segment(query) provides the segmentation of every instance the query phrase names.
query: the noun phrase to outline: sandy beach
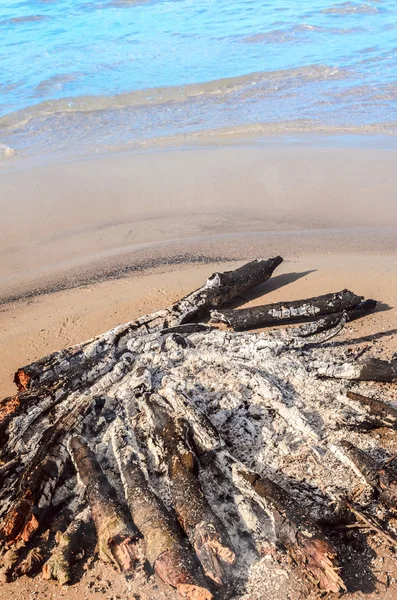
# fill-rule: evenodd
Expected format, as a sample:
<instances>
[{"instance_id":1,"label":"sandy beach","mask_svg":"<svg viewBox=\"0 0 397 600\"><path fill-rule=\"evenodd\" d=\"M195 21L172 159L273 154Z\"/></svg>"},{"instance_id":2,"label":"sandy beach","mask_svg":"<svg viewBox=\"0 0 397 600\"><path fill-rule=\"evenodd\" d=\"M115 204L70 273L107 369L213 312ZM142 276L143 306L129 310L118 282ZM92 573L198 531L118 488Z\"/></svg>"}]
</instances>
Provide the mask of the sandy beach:
<instances>
[{"instance_id":1,"label":"sandy beach","mask_svg":"<svg viewBox=\"0 0 397 600\"><path fill-rule=\"evenodd\" d=\"M397 150L391 137L387 144L364 138L325 138L321 136L301 136L294 141L287 138L237 140L227 146L214 145L138 153L113 154L89 159L27 167L23 160L17 160L0 172L1 221L0 226L0 299L15 298L53 289L61 289L158 265L181 263L191 260L235 260L280 253L291 256L315 253L356 253L366 254L393 253L396 249L397 213L395 209L396 169Z\"/></svg>"},{"instance_id":2,"label":"sandy beach","mask_svg":"<svg viewBox=\"0 0 397 600\"><path fill-rule=\"evenodd\" d=\"M14 373L20 367L54 351L88 339L119 324L166 306L202 284L212 272L231 269L253 258L283 255L284 261L270 281L246 297L249 305L304 298L348 288L379 303L374 313L347 326L340 339L352 338L357 347L363 347L371 337L376 355L389 358L397 351L397 215L395 203L397 149L391 148L348 145L312 137L299 140L298 145L240 141L225 148L217 145L105 156L59 164L33 165L23 169L16 161L0 172L1 223L0 233L0 397L15 394ZM25 577L0 588L7 598L21 598L33 593L38 598L124 598L130 594L128 584L117 577L112 569L96 564L68 592L38 578L31 581ZM277 599L284 600L292 590L281 577ZM305 586L297 588L296 597L305 597ZM362 596L354 591L345 598L357 600ZM378 588L366 597L379 598ZM395 599L392 589L383 598Z\"/></svg>"},{"instance_id":3,"label":"sandy beach","mask_svg":"<svg viewBox=\"0 0 397 600\"><path fill-rule=\"evenodd\" d=\"M0 224L0 291L1 389L3 395L13 393L12 375L16 368L50 352L86 339L118 324L165 305L201 284L208 274L251 259L281 254L286 260L275 280L266 289L266 302L308 297L345 288L382 302L374 326L377 331L395 328L397 284L397 213L395 203L397 149L391 138L388 143L362 137L361 148L356 138L300 136L293 143L282 138L238 139L227 147L214 143L204 146L104 156L58 164L30 165L18 160L0 172L0 191L2 218ZM373 317L363 320L369 333Z\"/></svg>"},{"instance_id":4,"label":"sandy beach","mask_svg":"<svg viewBox=\"0 0 397 600\"><path fill-rule=\"evenodd\" d=\"M397 600L397 195L397 64L396 41L397 3L390 0L225 0L197 3L186 0L5 0L0 3L1 64L0 75L0 589L5 600L183 600Z\"/></svg>"}]
</instances>

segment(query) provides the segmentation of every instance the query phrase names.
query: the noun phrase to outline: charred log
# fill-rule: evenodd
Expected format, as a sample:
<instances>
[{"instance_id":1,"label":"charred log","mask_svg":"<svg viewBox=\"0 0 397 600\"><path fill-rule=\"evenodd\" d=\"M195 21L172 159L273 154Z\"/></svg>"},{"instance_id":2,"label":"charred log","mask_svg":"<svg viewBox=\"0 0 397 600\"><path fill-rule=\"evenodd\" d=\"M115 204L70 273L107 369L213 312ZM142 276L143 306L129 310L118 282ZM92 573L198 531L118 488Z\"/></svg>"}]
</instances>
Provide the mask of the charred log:
<instances>
[{"instance_id":1,"label":"charred log","mask_svg":"<svg viewBox=\"0 0 397 600\"><path fill-rule=\"evenodd\" d=\"M343 440L342 446L352 461L367 483L373 490L381 502L390 508L397 509L397 459L394 457L386 461L381 465L376 461L366 452L355 446L350 442Z\"/></svg>"},{"instance_id":2,"label":"charred log","mask_svg":"<svg viewBox=\"0 0 397 600\"><path fill-rule=\"evenodd\" d=\"M97 532L99 557L105 562L113 563L120 571L127 572L133 572L137 559L137 533L124 508L118 500L116 492L109 482L101 468L93 452L85 439L80 436L73 436L69 443L69 450L82 483L86 486L86 492Z\"/></svg>"},{"instance_id":3,"label":"charred log","mask_svg":"<svg viewBox=\"0 0 397 600\"><path fill-rule=\"evenodd\" d=\"M163 582L177 590L181 596L193 600L210 600L212 595L203 582L197 572L191 552L182 534L175 517L169 513L160 499L152 490L141 468L138 457L123 439L120 430L113 435L113 445L124 485L127 502L135 524L143 536L145 544L145 555L152 568Z\"/></svg>"},{"instance_id":4,"label":"charred log","mask_svg":"<svg viewBox=\"0 0 397 600\"><path fill-rule=\"evenodd\" d=\"M49 386L60 378L67 376L69 382L75 382L74 387L70 386L70 391L81 385L81 376L87 373L92 366L102 364L104 372L118 358L125 348L126 341L133 336L141 335L180 325L197 321L208 315L211 309L221 305L267 281L283 259L279 256L266 260L254 260L235 270L211 275L204 285L169 307L118 327L83 344L54 353L45 358L19 369L15 376L15 382L19 390L36 389L40 386Z\"/></svg>"},{"instance_id":5,"label":"charred log","mask_svg":"<svg viewBox=\"0 0 397 600\"><path fill-rule=\"evenodd\" d=\"M319 528L301 508L295 500L282 488L268 478L261 477L254 473L240 470L240 474L250 483L257 494L271 505L276 522L279 541L289 552L298 564L304 567L313 580L317 583L320 589L327 592L340 592L347 589L339 574L336 564L336 551L332 545Z\"/></svg>"},{"instance_id":6,"label":"charred log","mask_svg":"<svg viewBox=\"0 0 397 600\"><path fill-rule=\"evenodd\" d=\"M367 358L358 363L328 364L321 365L318 370L318 373L321 377L364 381L393 382L397 380L397 360L391 360L389 361L376 358Z\"/></svg>"},{"instance_id":7,"label":"charred log","mask_svg":"<svg viewBox=\"0 0 397 600\"><path fill-rule=\"evenodd\" d=\"M348 398L366 407L370 415L379 426L386 427L397 428L397 409L385 402L359 394L354 392L348 391L346 395Z\"/></svg>"},{"instance_id":8,"label":"charred log","mask_svg":"<svg viewBox=\"0 0 397 600\"><path fill-rule=\"evenodd\" d=\"M356 295L347 289L340 292L324 295L303 300L293 301L286 303L278 303L233 310L212 311L211 318L213 323L219 322L223 322L230 326L234 331L240 331L277 324L281 322L295 321L310 318L315 318L320 316L352 310L361 305L363 298Z\"/></svg>"}]
</instances>

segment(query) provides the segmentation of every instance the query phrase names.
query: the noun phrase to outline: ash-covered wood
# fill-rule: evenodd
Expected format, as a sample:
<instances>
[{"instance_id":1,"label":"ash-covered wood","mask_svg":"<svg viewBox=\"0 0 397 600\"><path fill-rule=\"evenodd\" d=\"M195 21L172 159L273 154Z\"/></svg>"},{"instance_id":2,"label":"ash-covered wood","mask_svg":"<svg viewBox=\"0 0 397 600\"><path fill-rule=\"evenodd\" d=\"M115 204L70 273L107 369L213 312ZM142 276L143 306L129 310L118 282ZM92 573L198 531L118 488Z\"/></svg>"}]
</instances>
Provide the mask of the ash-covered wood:
<instances>
[{"instance_id":1,"label":"ash-covered wood","mask_svg":"<svg viewBox=\"0 0 397 600\"><path fill-rule=\"evenodd\" d=\"M211 316L212 322L223 322L229 325L234 331L240 331L277 324L281 322L293 321L316 317L353 310L362 303L363 298L346 289L339 292L296 301L286 302L250 307L236 310L225 310L212 311Z\"/></svg>"},{"instance_id":2,"label":"ash-covered wood","mask_svg":"<svg viewBox=\"0 0 397 600\"><path fill-rule=\"evenodd\" d=\"M320 591L342 593L346 585L338 568L340 547L324 530L322 523L338 523L342 508L349 505L359 524L370 523L373 531L382 532L384 543L392 543L393 536L376 512L396 509L395 463L375 460L378 440L365 435L362 425L368 420L395 428L395 410L389 405L392 398L390 387L382 389L382 401L370 399L379 395L366 384L364 398L358 381L354 395L347 379L395 379L395 362L365 357L356 362L343 346L329 342L348 322L375 309L375 301L366 301L348 291L316 298L304 308L302 303L284 303L271 318L278 322L295 311L314 321L291 329L278 329L264 333L223 330L210 323L210 311L218 308L268 279L282 259L278 258L252 262L226 274L214 273L201 288L165 309L123 325L82 344L54 354L17 371L18 393L0 403L0 575L7 581L42 569L44 577L66 584L74 583L73 552L89 519L97 539L98 557L135 582L147 572L165 585L167 596L199 600L257 597L271 600L281 567L287 576L285 594L289 593L288 582L298 585L304 573ZM351 492L364 483L373 492L365 507L350 502ZM285 565L280 548L292 557L297 567ZM149 578L150 600L159 597Z\"/></svg>"},{"instance_id":3,"label":"ash-covered wood","mask_svg":"<svg viewBox=\"0 0 397 600\"><path fill-rule=\"evenodd\" d=\"M232 271L212 274L204 285L169 307L115 328L82 344L52 354L18 370L15 376L15 382L19 390L36 389L40 386L51 386L57 379L66 377L69 390L79 388L82 377L87 377L94 366L98 366L102 373L107 372L121 356L128 340L134 336L143 335L176 326L197 321L207 315L211 309L222 305L253 288L267 281L283 260L278 256L267 260L254 260Z\"/></svg>"},{"instance_id":4,"label":"ash-covered wood","mask_svg":"<svg viewBox=\"0 0 397 600\"><path fill-rule=\"evenodd\" d=\"M342 446L367 483L377 495L380 501L390 508L397 509L397 456L390 459L381 463L373 458L367 453L346 440L343 440Z\"/></svg>"},{"instance_id":5,"label":"ash-covered wood","mask_svg":"<svg viewBox=\"0 0 397 600\"><path fill-rule=\"evenodd\" d=\"M383 401L350 391L346 394L348 398L365 406L369 413L370 417L374 419L375 424L385 427L397 428L397 409Z\"/></svg>"},{"instance_id":6,"label":"ash-covered wood","mask_svg":"<svg viewBox=\"0 0 397 600\"><path fill-rule=\"evenodd\" d=\"M348 362L340 364L336 364L332 363L321 365L318 372L320 376L341 379L345 379L361 381L393 382L397 380L397 360L385 360L370 357L364 359L359 362Z\"/></svg>"},{"instance_id":7,"label":"ash-covered wood","mask_svg":"<svg viewBox=\"0 0 397 600\"><path fill-rule=\"evenodd\" d=\"M335 562L337 553L335 549L318 526L312 520L308 515L291 496L289 493L268 478L241 470L241 475L249 481L256 493L270 504L276 524L279 541L291 554L298 564L303 565L310 575L323 591L338 593L346 589Z\"/></svg>"}]
</instances>

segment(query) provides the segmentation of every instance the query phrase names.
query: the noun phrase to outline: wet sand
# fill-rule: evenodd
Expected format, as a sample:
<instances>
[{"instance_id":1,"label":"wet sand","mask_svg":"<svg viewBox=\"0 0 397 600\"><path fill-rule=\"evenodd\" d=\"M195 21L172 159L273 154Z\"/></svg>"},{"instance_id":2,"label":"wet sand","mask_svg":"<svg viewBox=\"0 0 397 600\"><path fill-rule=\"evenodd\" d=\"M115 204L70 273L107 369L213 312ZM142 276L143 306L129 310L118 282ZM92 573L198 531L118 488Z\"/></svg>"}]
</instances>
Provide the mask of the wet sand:
<instances>
[{"instance_id":1,"label":"wet sand","mask_svg":"<svg viewBox=\"0 0 397 600\"><path fill-rule=\"evenodd\" d=\"M343 144L313 136L292 143L272 145L264 140L237 143L221 147L201 147L112 155L60 164L50 164L21 168L18 161L0 172L0 299L30 295L49 289L62 289L158 265L181 263L191 260L243 259L275 253L294 255L320 252L376 254L396 251L397 215L394 192L397 188L397 148L391 138L390 149Z\"/></svg>"}]
</instances>

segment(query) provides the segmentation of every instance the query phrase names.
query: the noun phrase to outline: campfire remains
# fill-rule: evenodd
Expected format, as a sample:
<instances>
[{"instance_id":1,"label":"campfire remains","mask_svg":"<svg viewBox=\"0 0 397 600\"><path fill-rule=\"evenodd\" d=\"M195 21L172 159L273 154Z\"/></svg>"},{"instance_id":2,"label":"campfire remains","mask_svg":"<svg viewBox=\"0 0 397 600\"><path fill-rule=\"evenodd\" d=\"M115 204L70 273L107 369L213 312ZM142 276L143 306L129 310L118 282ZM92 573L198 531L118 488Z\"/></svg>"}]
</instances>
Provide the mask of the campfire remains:
<instances>
[{"instance_id":1,"label":"campfire remains","mask_svg":"<svg viewBox=\"0 0 397 600\"><path fill-rule=\"evenodd\" d=\"M332 529L353 526L375 532L389 545L397 545L391 519L397 507L397 462L367 433L378 427L397 428L397 410L388 403L388 388L379 383L370 396L362 393L360 381L390 382L397 379L397 362L355 355L348 347L330 341L349 322L375 309L376 301L364 299L347 290L299 301L239 309L223 308L269 278L283 259L278 257L250 262L234 271L213 274L202 287L169 307L118 327L84 343L53 354L19 370L14 378L19 393L0 402L0 508L1 572L5 582L41 571L44 578L67 584L72 582L76 547L82 547L83 532L95 532L97 556L131 578L145 565L170 590L189 600L241 597L253 569L285 551L314 586L325 592L342 593L347 589L338 562L338 545ZM303 325L260 332L246 330L302 320Z\"/></svg>"}]
</instances>

